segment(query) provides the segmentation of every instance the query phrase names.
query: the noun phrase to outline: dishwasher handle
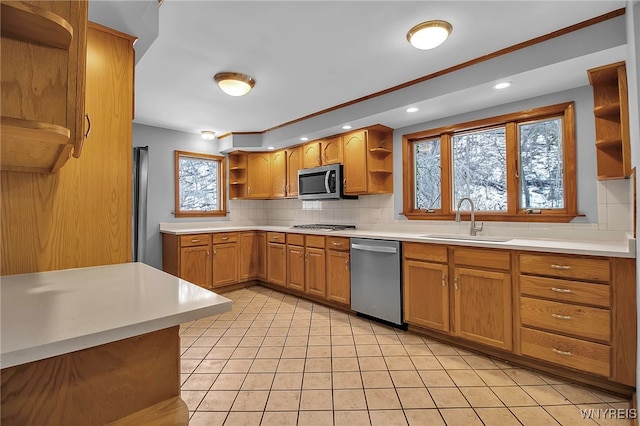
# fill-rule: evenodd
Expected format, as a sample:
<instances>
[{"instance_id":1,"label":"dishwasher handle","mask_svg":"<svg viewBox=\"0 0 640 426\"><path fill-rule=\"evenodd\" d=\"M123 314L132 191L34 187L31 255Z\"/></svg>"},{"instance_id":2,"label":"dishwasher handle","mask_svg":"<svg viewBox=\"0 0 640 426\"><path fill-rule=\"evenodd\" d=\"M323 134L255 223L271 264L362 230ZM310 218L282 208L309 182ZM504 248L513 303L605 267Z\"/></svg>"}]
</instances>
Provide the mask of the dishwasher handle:
<instances>
[{"instance_id":1,"label":"dishwasher handle","mask_svg":"<svg viewBox=\"0 0 640 426\"><path fill-rule=\"evenodd\" d=\"M373 246L360 244L352 243L351 248L358 250L368 251L372 252L393 253L397 253L397 249L395 247L383 246Z\"/></svg>"}]
</instances>

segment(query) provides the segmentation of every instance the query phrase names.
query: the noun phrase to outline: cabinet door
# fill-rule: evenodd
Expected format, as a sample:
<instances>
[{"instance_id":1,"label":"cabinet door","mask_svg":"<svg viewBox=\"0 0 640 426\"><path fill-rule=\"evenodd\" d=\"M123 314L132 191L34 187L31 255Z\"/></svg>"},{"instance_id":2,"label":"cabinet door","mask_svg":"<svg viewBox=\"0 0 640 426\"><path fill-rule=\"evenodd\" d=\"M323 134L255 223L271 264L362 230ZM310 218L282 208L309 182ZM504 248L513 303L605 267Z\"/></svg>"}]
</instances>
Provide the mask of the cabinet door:
<instances>
[{"instance_id":1,"label":"cabinet door","mask_svg":"<svg viewBox=\"0 0 640 426\"><path fill-rule=\"evenodd\" d=\"M455 314L454 331L455 335L484 344L508 350L512 350L512 321L511 288L511 276L507 273L457 267L454 271L454 310Z\"/></svg>"},{"instance_id":2,"label":"cabinet door","mask_svg":"<svg viewBox=\"0 0 640 426\"><path fill-rule=\"evenodd\" d=\"M294 198L298 196L298 170L302 169L302 147L297 147L295 148L286 150L287 158L286 164L287 170L286 178L287 180L286 187L287 191L287 197Z\"/></svg>"},{"instance_id":3,"label":"cabinet door","mask_svg":"<svg viewBox=\"0 0 640 426\"><path fill-rule=\"evenodd\" d=\"M275 152L271 153L271 167L272 175L271 198L285 198L286 194L286 175L287 171L286 158L287 154L285 150Z\"/></svg>"},{"instance_id":4,"label":"cabinet door","mask_svg":"<svg viewBox=\"0 0 640 426\"><path fill-rule=\"evenodd\" d=\"M284 244L268 243L267 252L267 280L269 283L286 286L286 258L285 253L286 249Z\"/></svg>"},{"instance_id":5,"label":"cabinet door","mask_svg":"<svg viewBox=\"0 0 640 426\"><path fill-rule=\"evenodd\" d=\"M404 302L404 320L408 323L443 331L448 332L450 328L449 311L449 289L447 277L448 271L447 265L435 263L410 260L403 260L403 274L404 288L403 292Z\"/></svg>"},{"instance_id":6,"label":"cabinet door","mask_svg":"<svg viewBox=\"0 0 640 426\"><path fill-rule=\"evenodd\" d=\"M247 174L248 172L247 194L248 198L255 199L268 199L271 195L271 158L270 153L265 153L258 152L254 153L248 153L247 161L248 167Z\"/></svg>"},{"instance_id":7,"label":"cabinet door","mask_svg":"<svg viewBox=\"0 0 640 426\"><path fill-rule=\"evenodd\" d=\"M320 146L320 142L311 142L302 146L303 154L303 168L310 168L317 167L321 165Z\"/></svg>"},{"instance_id":8,"label":"cabinet door","mask_svg":"<svg viewBox=\"0 0 640 426\"><path fill-rule=\"evenodd\" d=\"M366 131L358 131L344 136L344 187L345 193L354 194L365 193L367 189L366 144Z\"/></svg>"},{"instance_id":9,"label":"cabinet door","mask_svg":"<svg viewBox=\"0 0 640 426\"><path fill-rule=\"evenodd\" d=\"M211 288L211 271L210 250L210 246L195 246L193 247L184 247L180 249L180 270L179 274L180 278L205 288Z\"/></svg>"},{"instance_id":10,"label":"cabinet door","mask_svg":"<svg viewBox=\"0 0 640 426\"><path fill-rule=\"evenodd\" d=\"M306 293L326 298L326 258L324 249L306 247L305 261L306 265L305 270Z\"/></svg>"},{"instance_id":11,"label":"cabinet door","mask_svg":"<svg viewBox=\"0 0 640 426\"><path fill-rule=\"evenodd\" d=\"M304 291L305 275L304 247L292 245L287 245L287 287L302 291Z\"/></svg>"},{"instance_id":12,"label":"cabinet door","mask_svg":"<svg viewBox=\"0 0 640 426\"><path fill-rule=\"evenodd\" d=\"M217 244L213 246L213 287L223 286L224 285L233 284L237 282L238 272L237 261L238 247L237 243L230 243L226 244Z\"/></svg>"},{"instance_id":13,"label":"cabinet door","mask_svg":"<svg viewBox=\"0 0 640 426\"><path fill-rule=\"evenodd\" d=\"M339 136L328 139L321 141L321 160L323 165L338 164L343 162L342 147L342 136Z\"/></svg>"},{"instance_id":14,"label":"cabinet door","mask_svg":"<svg viewBox=\"0 0 640 426\"><path fill-rule=\"evenodd\" d=\"M239 281L242 282L256 278L257 254L257 240L255 232L244 232L239 234L239 256L237 260L239 273Z\"/></svg>"},{"instance_id":15,"label":"cabinet door","mask_svg":"<svg viewBox=\"0 0 640 426\"><path fill-rule=\"evenodd\" d=\"M350 305L350 253L346 251L327 250L327 297L331 300L348 305Z\"/></svg>"},{"instance_id":16,"label":"cabinet door","mask_svg":"<svg viewBox=\"0 0 640 426\"><path fill-rule=\"evenodd\" d=\"M267 282L267 236L266 232L256 232L255 254L256 278Z\"/></svg>"}]
</instances>

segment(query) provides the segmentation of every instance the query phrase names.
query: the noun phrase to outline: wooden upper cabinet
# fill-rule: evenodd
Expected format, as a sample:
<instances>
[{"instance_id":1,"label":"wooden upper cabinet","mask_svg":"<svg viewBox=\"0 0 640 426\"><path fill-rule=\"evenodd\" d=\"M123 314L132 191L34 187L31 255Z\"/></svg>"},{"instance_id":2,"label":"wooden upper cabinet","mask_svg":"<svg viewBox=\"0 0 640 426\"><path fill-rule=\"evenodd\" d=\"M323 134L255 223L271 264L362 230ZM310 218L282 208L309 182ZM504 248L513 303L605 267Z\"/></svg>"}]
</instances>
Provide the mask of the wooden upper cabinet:
<instances>
[{"instance_id":1,"label":"wooden upper cabinet","mask_svg":"<svg viewBox=\"0 0 640 426\"><path fill-rule=\"evenodd\" d=\"M321 158L320 143L319 141L314 141L302 145L303 156L302 160L303 164L303 168L311 168L321 166L322 164Z\"/></svg>"},{"instance_id":2,"label":"wooden upper cabinet","mask_svg":"<svg viewBox=\"0 0 640 426\"><path fill-rule=\"evenodd\" d=\"M302 168L302 146L286 149L286 157L287 155L286 166L287 170L286 177L286 196L290 198L296 198L298 195L298 171Z\"/></svg>"},{"instance_id":3,"label":"wooden upper cabinet","mask_svg":"<svg viewBox=\"0 0 640 426\"><path fill-rule=\"evenodd\" d=\"M339 164L343 162L342 143L342 136L337 136L320 141L320 145L321 157L322 165Z\"/></svg>"},{"instance_id":4,"label":"wooden upper cabinet","mask_svg":"<svg viewBox=\"0 0 640 426\"><path fill-rule=\"evenodd\" d=\"M247 154L247 196L251 199L268 199L271 195L271 152L251 152Z\"/></svg>"},{"instance_id":5,"label":"wooden upper cabinet","mask_svg":"<svg viewBox=\"0 0 640 426\"><path fill-rule=\"evenodd\" d=\"M1 43L2 57L0 75L2 87L1 104L1 138L0 169L8 171L47 173L55 173L66 163L72 153L76 157L80 156L84 138L85 102L85 74L88 1L57 1L17 2L1 2Z\"/></svg>"},{"instance_id":6,"label":"wooden upper cabinet","mask_svg":"<svg viewBox=\"0 0 640 426\"><path fill-rule=\"evenodd\" d=\"M344 192L347 194L361 194L367 192L367 170L366 141L366 131L362 130L347 134L343 137L344 145Z\"/></svg>"},{"instance_id":7,"label":"wooden upper cabinet","mask_svg":"<svg viewBox=\"0 0 640 426\"><path fill-rule=\"evenodd\" d=\"M285 150L282 150L271 153L271 170L272 174L271 185L271 198L285 198L287 194L286 188L287 182L287 153Z\"/></svg>"},{"instance_id":8,"label":"wooden upper cabinet","mask_svg":"<svg viewBox=\"0 0 640 426\"><path fill-rule=\"evenodd\" d=\"M629 113L626 70L624 61L588 70L589 80L593 88L596 143L596 156L597 176L599 180L628 178L631 174L631 153L629 127Z\"/></svg>"}]
</instances>

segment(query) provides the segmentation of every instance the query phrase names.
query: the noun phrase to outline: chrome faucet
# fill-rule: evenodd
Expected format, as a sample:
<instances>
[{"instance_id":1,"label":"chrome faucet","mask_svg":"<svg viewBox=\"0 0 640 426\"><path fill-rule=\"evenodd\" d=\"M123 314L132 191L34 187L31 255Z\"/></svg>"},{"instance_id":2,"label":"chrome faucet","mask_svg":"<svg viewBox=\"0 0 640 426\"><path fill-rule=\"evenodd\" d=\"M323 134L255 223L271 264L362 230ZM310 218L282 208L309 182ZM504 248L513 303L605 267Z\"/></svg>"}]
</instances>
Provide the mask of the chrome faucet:
<instances>
[{"instance_id":1,"label":"chrome faucet","mask_svg":"<svg viewBox=\"0 0 640 426\"><path fill-rule=\"evenodd\" d=\"M474 205L472 199L468 198L469 197L465 197L460 199L457 205L455 220L457 222L461 222L460 208L462 204L465 200L469 202L471 210L470 227L470 236L476 236L477 232L481 232L483 228L483 223L481 223L479 227L476 227L475 220L475 215L474 217L475 210Z\"/></svg>"}]
</instances>

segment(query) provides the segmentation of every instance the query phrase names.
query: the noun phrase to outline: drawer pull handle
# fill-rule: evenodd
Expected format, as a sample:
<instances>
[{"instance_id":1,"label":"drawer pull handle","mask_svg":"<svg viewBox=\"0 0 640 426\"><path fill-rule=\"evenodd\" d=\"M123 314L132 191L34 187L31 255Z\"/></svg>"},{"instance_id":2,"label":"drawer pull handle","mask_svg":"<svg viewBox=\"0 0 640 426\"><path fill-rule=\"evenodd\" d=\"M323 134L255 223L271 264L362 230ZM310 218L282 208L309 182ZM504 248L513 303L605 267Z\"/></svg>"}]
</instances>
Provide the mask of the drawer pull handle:
<instances>
[{"instance_id":1,"label":"drawer pull handle","mask_svg":"<svg viewBox=\"0 0 640 426\"><path fill-rule=\"evenodd\" d=\"M571 316L566 315L562 315L553 313L551 316L557 319L566 320L571 320Z\"/></svg>"},{"instance_id":2,"label":"drawer pull handle","mask_svg":"<svg viewBox=\"0 0 640 426\"><path fill-rule=\"evenodd\" d=\"M200 242L200 240L198 239L192 239L191 242L194 243Z\"/></svg>"},{"instance_id":3,"label":"drawer pull handle","mask_svg":"<svg viewBox=\"0 0 640 426\"><path fill-rule=\"evenodd\" d=\"M556 348L554 348L551 350L555 353L566 356L570 356L573 354L569 351L562 351Z\"/></svg>"},{"instance_id":4,"label":"drawer pull handle","mask_svg":"<svg viewBox=\"0 0 640 426\"><path fill-rule=\"evenodd\" d=\"M333 242L332 244L335 246L342 246L343 244L339 242Z\"/></svg>"},{"instance_id":5,"label":"drawer pull handle","mask_svg":"<svg viewBox=\"0 0 640 426\"><path fill-rule=\"evenodd\" d=\"M550 289L554 292L563 293L570 293L573 291L570 289L566 289L553 287Z\"/></svg>"},{"instance_id":6,"label":"drawer pull handle","mask_svg":"<svg viewBox=\"0 0 640 426\"><path fill-rule=\"evenodd\" d=\"M454 286L455 290L458 290L458 279L456 276L454 279Z\"/></svg>"},{"instance_id":7,"label":"drawer pull handle","mask_svg":"<svg viewBox=\"0 0 640 426\"><path fill-rule=\"evenodd\" d=\"M447 275L445 274L443 274L442 277L442 287L445 287L446 285L446 279Z\"/></svg>"},{"instance_id":8,"label":"drawer pull handle","mask_svg":"<svg viewBox=\"0 0 640 426\"><path fill-rule=\"evenodd\" d=\"M272 238L273 240L277 240L280 238L277 236L273 236Z\"/></svg>"},{"instance_id":9,"label":"drawer pull handle","mask_svg":"<svg viewBox=\"0 0 640 426\"><path fill-rule=\"evenodd\" d=\"M571 266L566 265L562 265L552 264L551 267L552 269L561 270L567 270L571 269Z\"/></svg>"}]
</instances>

